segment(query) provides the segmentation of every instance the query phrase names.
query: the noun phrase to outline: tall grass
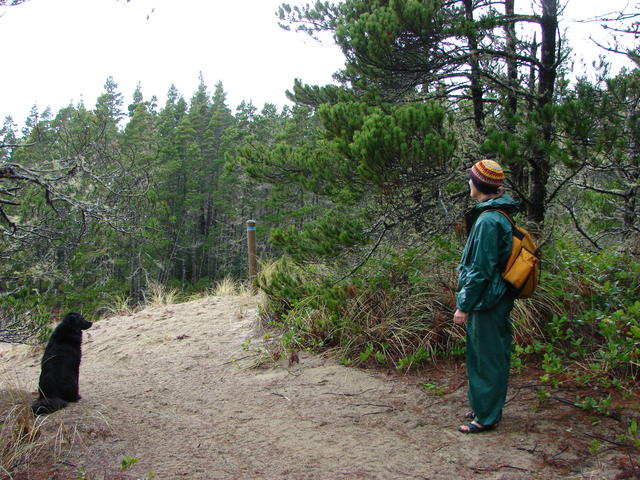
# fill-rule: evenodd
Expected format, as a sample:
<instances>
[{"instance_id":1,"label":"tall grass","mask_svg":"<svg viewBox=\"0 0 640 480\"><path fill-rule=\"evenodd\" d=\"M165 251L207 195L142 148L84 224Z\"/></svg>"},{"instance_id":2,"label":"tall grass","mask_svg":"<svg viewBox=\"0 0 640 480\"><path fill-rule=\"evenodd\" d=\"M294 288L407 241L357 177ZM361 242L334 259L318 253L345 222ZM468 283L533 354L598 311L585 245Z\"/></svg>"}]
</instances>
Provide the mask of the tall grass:
<instances>
[{"instance_id":1,"label":"tall grass","mask_svg":"<svg viewBox=\"0 0 640 480\"><path fill-rule=\"evenodd\" d=\"M136 311L136 307L132 305L131 298L127 296L121 295L116 295L110 300L109 304L98 310L103 316L124 315L130 315Z\"/></svg>"},{"instance_id":2,"label":"tall grass","mask_svg":"<svg viewBox=\"0 0 640 480\"><path fill-rule=\"evenodd\" d=\"M251 288L245 283L235 280L227 275L224 279L216 283L210 291L210 294L214 296L246 296L251 294Z\"/></svg>"},{"instance_id":3,"label":"tall grass","mask_svg":"<svg viewBox=\"0 0 640 480\"><path fill-rule=\"evenodd\" d=\"M143 293L143 302L145 306L154 307L170 305L178 303L179 295L178 289L174 288L170 288L164 285L156 283L150 283L147 288Z\"/></svg>"},{"instance_id":4,"label":"tall grass","mask_svg":"<svg viewBox=\"0 0 640 480\"><path fill-rule=\"evenodd\" d=\"M217 282L209 292L212 296L251 296L256 295L259 291L259 286L268 283L272 277L278 270L280 264L280 260L267 259L259 260L256 278L254 283L246 281L241 281L226 275L222 280Z\"/></svg>"},{"instance_id":5,"label":"tall grass","mask_svg":"<svg viewBox=\"0 0 640 480\"><path fill-rule=\"evenodd\" d=\"M42 422L33 415L30 405L31 397L29 393L18 389L1 389L0 394L0 472L6 474L11 478L11 474L18 466L28 464L44 449L50 447L50 442L42 439L40 433Z\"/></svg>"},{"instance_id":6,"label":"tall grass","mask_svg":"<svg viewBox=\"0 0 640 480\"><path fill-rule=\"evenodd\" d=\"M450 321L455 303L453 291L455 284L454 266L435 257L414 252L404 254L391 253L387 257L369 264L354 276L341 282L330 281L326 267L302 268L283 260L271 267L276 271L267 279L261 279L260 283L267 295L265 314L273 325L284 329L283 340L286 349L310 347L322 349L331 348L338 356L351 363L376 363L403 368L407 368L436 356L454 354L459 351L464 331Z\"/></svg>"},{"instance_id":7,"label":"tall grass","mask_svg":"<svg viewBox=\"0 0 640 480\"><path fill-rule=\"evenodd\" d=\"M544 338L545 333L544 329L544 325L547 319L551 317L557 312L559 308L551 298L540 292L533 297L525 300L520 299L515 301L511 316L513 328L513 338L515 343L519 345L527 345Z\"/></svg>"},{"instance_id":8,"label":"tall grass","mask_svg":"<svg viewBox=\"0 0 640 480\"><path fill-rule=\"evenodd\" d=\"M62 419L50 416L34 416L31 409L31 395L22 389L0 389L0 478L10 480L18 478L50 478L51 466L60 461L80 443L84 442L79 425L75 423L68 425Z\"/></svg>"},{"instance_id":9,"label":"tall grass","mask_svg":"<svg viewBox=\"0 0 640 480\"><path fill-rule=\"evenodd\" d=\"M183 302L196 300L208 296L251 296L257 293L248 282L234 279L228 275L210 287L201 291L188 293L175 288L156 283L150 283L143 293L142 300L136 303L129 296L118 295L110 299L109 303L98 310L96 315L100 316L129 315L148 307L152 308L170 305Z\"/></svg>"},{"instance_id":10,"label":"tall grass","mask_svg":"<svg viewBox=\"0 0 640 480\"><path fill-rule=\"evenodd\" d=\"M425 251L391 252L383 258L370 262L353 276L342 281L331 281L326 268L296 266L284 259L271 265L271 275L258 281L267 295L265 317L283 332L282 341L285 348L290 350L303 348L330 349L345 361L354 364L371 363L407 369L429 360L462 355L464 349L465 329L453 323L457 278L456 267L459 255L450 244ZM514 338L517 343L527 344L543 337L543 326L556 307L551 300L541 296L527 301L517 301L512 316L514 327Z\"/></svg>"}]
</instances>

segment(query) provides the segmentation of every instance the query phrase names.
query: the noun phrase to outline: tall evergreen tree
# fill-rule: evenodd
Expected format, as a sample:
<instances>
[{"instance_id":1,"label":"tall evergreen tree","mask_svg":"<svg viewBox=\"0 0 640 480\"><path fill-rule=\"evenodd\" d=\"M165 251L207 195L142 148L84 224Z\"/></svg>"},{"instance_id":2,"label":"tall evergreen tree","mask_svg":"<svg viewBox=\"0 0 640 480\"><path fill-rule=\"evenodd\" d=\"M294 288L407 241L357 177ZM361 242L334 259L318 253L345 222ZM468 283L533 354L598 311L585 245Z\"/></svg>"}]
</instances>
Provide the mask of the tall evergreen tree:
<instances>
[{"instance_id":1,"label":"tall evergreen tree","mask_svg":"<svg viewBox=\"0 0 640 480\"><path fill-rule=\"evenodd\" d=\"M346 67L336 76L355 97L370 104L434 100L458 115L459 123L468 111L475 127L478 146L470 158L462 158L463 163L470 164L488 151L518 171L516 189L525 203L529 217L539 223L543 220L548 199L546 190L551 167L564 159L553 153L558 147L554 115L556 77L563 58L558 47L558 0L542 0L539 12L532 15L517 14L513 1L504 2L492 1L477 3L470 0L425 2L410 0L378 1L348 0L338 4L322 2L303 8L283 6L279 12L282 19L312 34L325 30L331 32L345 54ZM338 102L335 87L317 88L296 83L291 97L296 101L315 105ZM536 26L542 41L539 50L535 38L516 38L516 26L523 23ZM522 83L525 78L531 78L533 83Z\"/></svg>"},{"instance_id":2,"label":"tall evergreen tree","mask_svg":"<svg viewBox=\"0 0 640 480\"><path fill-rule=\"evenodd\" d=\"M118 85L110 75L105 82L103 93L97 98L95 109L95 114L99 120L112 129L117 129L124 115L122 108L124 102L122 93L118 92Z\"/></svg>"},{"instance_id":3,"label":"tall evergreen tree","mask_svg":"<svg viewBox=\"0 0 640 480\"><path fill-rule=\"evenodd\" d=\"M156 186L155 177L159 155L159 141L157 129L157 115L151 111L149 103L144 101L139 85L134 95L134 103L129 107L130 119L121 135L121 149L120 158L135 174L123 181L133 181L127 188L128 194L126 200L120 203L120 209L128 211L127 235L122 238L123 245L122 253L128 255L127 271L130 283L129 292L139 292L146 287L148 282L157 281L156 264L151 258L159 253L155 247L157 239L157 221L153 207L155 203L156 194L151 189Z\"/></svg>"},{"instance_id":4,"label":"tall evergreen tree","mask_svg":"<svg viewBox=\"0 0 640 480\"><path fill-rule=\"evenodd\" d=\"M205 158L201 187L203 194L202 216L203 234L203 276L212 278L216 278L220 273L221 268L234 253L230 246L235 238L228 238L229 222L233 221L223 197L222 183L223 167L226 154L229 148L228 132L234 123L234 118L226 103L226 96L222 83L218 82L215 87L211 107L211 115L207 128L206 138L204 142Z\"/></svg>"}]
</instances>

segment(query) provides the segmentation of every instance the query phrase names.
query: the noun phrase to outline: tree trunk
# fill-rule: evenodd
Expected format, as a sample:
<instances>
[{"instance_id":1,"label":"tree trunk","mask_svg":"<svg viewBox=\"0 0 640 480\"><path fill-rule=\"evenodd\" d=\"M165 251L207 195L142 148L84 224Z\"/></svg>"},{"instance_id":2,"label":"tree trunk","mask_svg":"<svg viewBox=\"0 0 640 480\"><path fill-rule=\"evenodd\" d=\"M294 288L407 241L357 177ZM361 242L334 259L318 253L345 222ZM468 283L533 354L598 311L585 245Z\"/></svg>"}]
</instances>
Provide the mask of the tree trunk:
<instances>
[{"instance_id":1,"label":"tree trunk","mask_svg":"<svg viewBox=\"0 0 640 480\"><path fill-rule=\"evenodd\" d=\"M541 49L541 63L538 81L537 122L539 122L540 140L536 146L530 162L531 168L531 188L528 215L529 219L538 224L541 230L544 221L547 186L551 164L547 147L551 143L553 135L553 115L549 110L553 104L554 90L557 71L556 58L556 37L558 29L558 0L542 0L543 11L541 21L541 32L542 36Z\"/></svg>"},{"instance_id":2,"label":"tree trunk","mask_svg":"<svg viewBox=\"0 0 640 480\"><path fill-rule=\"evenodd\" d=\"M506 49L507 57L507 68L508 86L506 104L506 131L515 136L517 128L518 100L518 70L516 58L516 51L517 41L514 17L515 13L514 0L505 0L505 15L509 19L505 24ZM525 162L515 162L511 167L510 180L518 192L525 196L528 191L528 178L526 166Z\"/></svg>"},{"instance_id":3,"label":"tree trunk","mask_svg":"<svg viewBox=\"0 0 640 480\"><path fill-rule=\"evenodd\" d=\"M474 113L474 121L476 128L480 133L484 133L484 114L483 93L480 78L480 73L479 62L477 53L478 49L477 37L474 32L467 36L469 47L471 53L469 63L471 68L470 77L470 89ZM465 17L469 22L473 22L473 0L464 0L465 12Z\"/></svg>"}]
</instances>

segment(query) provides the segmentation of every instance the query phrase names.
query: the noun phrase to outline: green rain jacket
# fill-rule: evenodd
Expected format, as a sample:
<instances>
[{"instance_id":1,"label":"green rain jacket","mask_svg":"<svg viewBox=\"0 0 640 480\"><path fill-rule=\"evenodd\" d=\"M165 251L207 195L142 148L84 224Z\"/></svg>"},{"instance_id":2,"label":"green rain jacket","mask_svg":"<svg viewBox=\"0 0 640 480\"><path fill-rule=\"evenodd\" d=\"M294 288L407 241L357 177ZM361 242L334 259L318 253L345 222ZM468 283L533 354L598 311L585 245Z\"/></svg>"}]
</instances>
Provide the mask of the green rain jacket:
<instances>
[{"instance_id":1,"label":"green rain jacket","mask_svg":"<svg viewBox=\"0 0 640 480\"><path fill-rule=\"evenodd\" d=\"M458 270L459 274L457 292L457 309L467 313L474 311L490 309L506 294L506 286L501 273L512 249L512 228L510 222L499 212L494 211L484 212L489 209L499 209L511 214L517 213L520 204L505 192L502 196L475 205L467 214L467 224L470 231Z\"/></svg>"}]
</instances>

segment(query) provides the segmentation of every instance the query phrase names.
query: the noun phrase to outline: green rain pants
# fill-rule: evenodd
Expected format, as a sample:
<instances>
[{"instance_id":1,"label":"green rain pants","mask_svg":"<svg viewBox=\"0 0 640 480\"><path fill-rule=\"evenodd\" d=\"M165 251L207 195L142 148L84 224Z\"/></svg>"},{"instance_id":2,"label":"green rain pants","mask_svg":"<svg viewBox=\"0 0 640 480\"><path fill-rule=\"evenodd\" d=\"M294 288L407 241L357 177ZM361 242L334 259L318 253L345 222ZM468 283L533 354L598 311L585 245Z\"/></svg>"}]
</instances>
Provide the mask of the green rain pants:
<instances>
[{"instance_id":1,"label":"green rain pants","mask_svg":"<svg viewBox=\"0 0 640 480\"><path fill-rule=\"evenodd\" d=\"M510 366L512 327L509 315L513 307L514 300L505 295L492 309L470 312L467 323L467 337L466 354L468 381L468 397L470 405L476 415L475 420L482 425L494 425L501 420L503 407L505 403Z\"/></svg>"}]
</instances>

